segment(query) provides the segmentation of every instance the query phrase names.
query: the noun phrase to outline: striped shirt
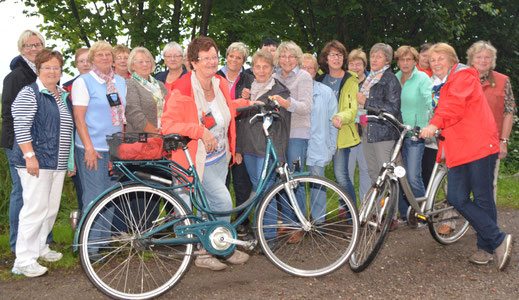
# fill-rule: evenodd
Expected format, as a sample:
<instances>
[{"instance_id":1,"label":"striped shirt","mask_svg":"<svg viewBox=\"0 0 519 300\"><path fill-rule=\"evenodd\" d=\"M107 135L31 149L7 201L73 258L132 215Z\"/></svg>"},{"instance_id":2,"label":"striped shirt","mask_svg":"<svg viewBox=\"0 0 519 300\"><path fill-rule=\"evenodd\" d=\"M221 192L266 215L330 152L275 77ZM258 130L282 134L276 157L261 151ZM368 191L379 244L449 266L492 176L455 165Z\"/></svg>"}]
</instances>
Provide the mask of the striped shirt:
<instances>
[{"instance_id":1,"label":"striped shirt","mask_svg":"<svg viewBox=\"0 0 519 300\"><path fill-rule=\"evenodd\" d=\"M14 129L17 143L20 144L34 141L31 135L31 130L38 107L34 90L28 86L25 86L19 93L13 103L12 108L12 113L14 121ZM60 122L58 158L57 170L66 170L72 139L73 124L72 117L64 102L61 100L64 92L59 86L58 91L59 95L56 95L45 88L38 78L36 82L41 92L51 95L55 100L58 106L60 118Z\"/></svg>"}]
</instances>

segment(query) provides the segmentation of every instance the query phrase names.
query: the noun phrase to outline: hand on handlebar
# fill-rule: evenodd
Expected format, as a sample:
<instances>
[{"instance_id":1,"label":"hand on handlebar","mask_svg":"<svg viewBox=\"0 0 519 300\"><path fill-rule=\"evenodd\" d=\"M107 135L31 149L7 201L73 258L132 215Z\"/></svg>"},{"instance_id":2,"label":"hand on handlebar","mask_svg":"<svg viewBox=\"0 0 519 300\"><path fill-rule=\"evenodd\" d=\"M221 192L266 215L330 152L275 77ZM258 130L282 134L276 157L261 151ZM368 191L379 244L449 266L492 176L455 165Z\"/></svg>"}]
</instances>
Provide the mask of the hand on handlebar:
<instances>
[{"instance_id":1,"label":"hand on handlebar","mask_svg":"<svg viewBox=\"0 0 519 300\"><path fill-rule=\"evenodd\" d=\"M280 106L286 109L290 106L291 102L288 100L287 100L279 95L274 95L269 97L271 100L276 101L278 102Z\"/></svg>"},{"instance_id":2,"label":"hand on handlebar","mask_svg":"<svg viewBox=\"0 0 519 300\"><path fill-rule=\"evenodd\" d=\"M431 124L423 128L422 129L420 134L420 138L429 138L435 136L436 132L438 129L439 128L432 124Z\"/></svg>"}]
</instances>

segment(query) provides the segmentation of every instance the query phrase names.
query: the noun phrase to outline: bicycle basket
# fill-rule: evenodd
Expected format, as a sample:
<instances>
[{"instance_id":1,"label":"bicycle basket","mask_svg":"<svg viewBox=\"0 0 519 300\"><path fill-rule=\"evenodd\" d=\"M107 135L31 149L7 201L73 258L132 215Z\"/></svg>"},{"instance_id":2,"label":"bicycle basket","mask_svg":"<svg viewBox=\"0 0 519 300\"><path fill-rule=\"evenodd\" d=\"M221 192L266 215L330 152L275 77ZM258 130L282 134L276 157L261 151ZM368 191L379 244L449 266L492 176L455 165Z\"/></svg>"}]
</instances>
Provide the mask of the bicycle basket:
<instances>
[{"instance_id":1,"label":"bicycle basket","mask_svg":"<svg viewBox=\"0 0 519 300\"><path fill-rule=\"evenodd\" d=\"M105 136L109 147L110 160L150 160L161 159L163 155L163 142L161 134L139 132L119 132L114 134Z\"/></svg>"}]
</instances>

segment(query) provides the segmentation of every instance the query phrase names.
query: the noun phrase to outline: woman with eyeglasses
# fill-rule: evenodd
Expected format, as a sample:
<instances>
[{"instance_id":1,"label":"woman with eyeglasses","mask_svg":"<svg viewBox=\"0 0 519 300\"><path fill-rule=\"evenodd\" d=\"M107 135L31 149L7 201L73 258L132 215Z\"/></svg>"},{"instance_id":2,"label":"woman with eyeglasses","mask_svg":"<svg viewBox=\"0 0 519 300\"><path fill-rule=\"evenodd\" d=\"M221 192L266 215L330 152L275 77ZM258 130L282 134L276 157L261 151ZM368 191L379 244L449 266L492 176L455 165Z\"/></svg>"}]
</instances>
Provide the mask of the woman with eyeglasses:
<instances>
[{"instance_id":1,"label":"woman with eyeglasses","mask_svg":"<svg viewBox=\"0 0 519 300\"><path fill-rule=\"evenodd\" d=\"M216 43L210 38L202 36L192 40L188 46L187 60L193 70L178 80L178 85L168 98L162 118L162 134L169 134L176 133L191 138L188 147L197 171L202 181L202 188L207 198L209 208L214 211L228 211L232 209L232 198L225 184L226 177L230 160L235 157L236 135L235 119L237 107L250 105L251 101L242 99L231 100L228 82L222 77L216 74L218 66L218 49ZM195 259L196 266L213 270L223 270L228 266L202 249L202 254ZM225 261L231 264L244 264L250 256L243 252L237 250ZM171 154L171 159L187 168L188 164L183 150L177 150ZM230 216L221 216L219 220L230 221Z\"/></svg>"},{"instance_id":2,"label":"woman with eyeglasses","mask_svg":"<svg viewBox=\"0 0 519 300\"><path fill-rule=\"evenodd\" d=\"M91 46L88 57L93 65L93 69L75 80L72 87L72 98L74 117L76 127L75 144L75 152L77 164L77 170L79 174L83 191L82 204L83 210L104 191L117 182L108 175L108 165L110 161L106 136L114 133L123 131L123 126L126 122L125 116L126 94L126 84L125 79L115 73L112 67L114 57L112 45L104 41L98 41ZM105 214L106 225L102 221L94 227L100 227L94 234L93 238L106 238L111 234L107 229L112 217L112 211ZM96 256L103 257L98 252L102 245L90 247L89 252L98 253L90 256L94 260Z\"/></svg>"},{"instance_id":3,"label":"woman with eyeglasses","mask_svg":"<svg viewBox=\"0 0 519 300\"><path fill-rule=\"evenodd\" d=\"M176 83L181 77L188 72L183 68L184 58L184 52L182 48L178 43L174 42L169 42L164 48L163 52L163 56L164 62L167 68L165 71L160 72L155 75L155 78L165 84L165 86L170 93L174 88Z\"/></svg>"},{"instance_id":4,"label":"woman with eyeglasses","mask_svg":"<svg viewBox=\"0 0 519 300\"><path fill-rule=\"evenodd\" d=\"M11 107L13 102L17 95L23 87L36 81L37 73L35 62L37 54L43 50L45 45L45 41L42 35L38 32L30 30L25 30L20 36L18 40L18 49L20 54L17 65L5 78L3 83L2 100L2 120L1 141L0 146L5 149L7 159L9 163L9 167L12 183L9 207L9 225L10 230L9 241L11 249L14 253L16 246L17 234L18 230L19 214L23 205L22 188L18 174L13 163L12 152L15 137L14 135L13 118L11 112Z\"/></svg>"},{"instance_id":5,"label":"woman with eyeglasses","mask_svg":"<svg viewBox=\"0 0 519 300\"><path fill-rule=\"evenodd\" d=\"M114 54L113 67L114 72L118 75L125 79L126 79L130 78L131 74L128 69L128 58L130 53L130 49L127 46L123 45L116 45L113 49Z\"/></svg>"},{"instance_id":6,"label":"woman with eyeglasses","mask_svg":"<svg viewBox=\"0 0 519 300\"><path fill-rule=\"evenodd\" d=\"M13 146L12 154L13 162L16 166L23 189L23 206L19 215L19 229L16 245L16 259L12 270L14 274L35 277L43 275L48 269L37 262L38 258L47 262L55 262L62 258L62 254L50 249L46 241L55 221L59 208L63 184L68 169L68 177L74 173L73 151L71 149L73 126L71 107L66 104L67 93L57 85L61 77L61 69L64 62L60 52L44 49L35 57L35 65L38 76L36 82L26 86L18 94L12 106L12 112L16 142Z\"/></svg>"},{"instance_id":7,"label":"woman with eyeglasses","mask_svg":"<svg viewBox=\"0 0 519 300\"><path fill-rule=\"evenodd\" d=\"M337 140L337 150L333 159L333 166L336 179L340 186L344 188L354 201L356 201L356 195L352 181L350 179L348 165L350 151L352 147L360 144L360 138L355 126L355 121L358 105L356 97L358 90L358 84L359 80L357 74L351 71L347 71L347 51L344 45L338 41L334 40L325 45L320 56L320 64L324 73L316 77L316 81L322 82L333 90L338 102L338 112L333 118L333 125L339 129ZM339 215L346 218L346 211L340 208Z\"/></svg>"}]
</instances>

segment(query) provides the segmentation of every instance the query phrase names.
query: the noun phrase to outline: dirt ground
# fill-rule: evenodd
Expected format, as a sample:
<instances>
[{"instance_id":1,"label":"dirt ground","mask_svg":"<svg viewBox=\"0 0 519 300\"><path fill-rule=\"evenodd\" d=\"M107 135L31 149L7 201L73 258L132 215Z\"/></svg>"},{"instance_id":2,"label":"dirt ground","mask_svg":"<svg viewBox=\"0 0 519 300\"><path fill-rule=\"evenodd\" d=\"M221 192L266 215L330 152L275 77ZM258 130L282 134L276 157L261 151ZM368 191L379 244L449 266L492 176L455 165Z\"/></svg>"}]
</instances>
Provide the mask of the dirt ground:
<instances>
[{"instance_id":1,"label":"dirt ground","mask_svg":"<svg viewBox=\"0 0 519 300\"><path fill-rule=\"evenodd\" d=\"M411 299L519 299L519 293L519 218L519 210L501 209L499 213L499 223L502 231L513 234L516 240L511 265L503 272L498 272L493 263L485 266L477 266L468 262L468 258L476 248L476 233L471 229L464 238L454 245L443 246L434 241L427 229L413 230L404 225L390 234L386 244L372 265L361 274L352 273L347 265L330 275L318 278L300 278L289 275L277 269L263 256L255 254L246 265L234 266L220 272L199 269L193 265L182 280L160 299ZM0 299L105 299L104 295L93 286L80 267L75 270L61 271L52 271L41 278L12 278L0 282ZM1 261L0 268L4 269L11 266L12 261Z\"/></svg>"}]
</instances>

